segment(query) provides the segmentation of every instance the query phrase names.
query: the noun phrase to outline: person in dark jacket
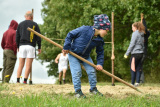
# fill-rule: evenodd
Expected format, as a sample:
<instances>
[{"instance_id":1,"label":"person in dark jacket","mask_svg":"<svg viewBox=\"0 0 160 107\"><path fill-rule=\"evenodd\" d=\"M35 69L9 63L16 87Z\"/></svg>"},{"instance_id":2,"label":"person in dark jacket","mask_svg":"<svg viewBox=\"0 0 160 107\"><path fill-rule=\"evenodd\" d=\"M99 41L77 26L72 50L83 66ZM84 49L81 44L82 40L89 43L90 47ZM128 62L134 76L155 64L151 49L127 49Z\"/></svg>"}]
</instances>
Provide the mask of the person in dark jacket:
<instances>
[{"instance_id":1,"label":"person in dark jacket","mask_svg":"<svg viewBox=\"0 0 160 107\"><path fill-rule=\"evenodd\" d=\"M144 52L143 57L141 61L142 61L143 64L144 62L144 61L147 55L148 45L148 39L150 35L150 31L148 30L147 29L147 25L143 15L142 13L141 18L141 24L142 22L145 27L145 31L146 33L144 35ZM144 77L144 73L142 69L142 73L140 79L140 83L144 83L144 79L145 81Z\"/></svg>"},{"instance_id":2,"label":"person in dark jacket","mask_svg":"<svg viewBox=\"0 0 160 107\"><path fill-rule=\"evenodd\" d=\"M131 78L131 82L132 80L131 84L135 86L138 86L140 82L140 78L142 70L142 63L141 61L143 57L144 49L144 37L145 29L144 25L140 22L136 22L132 24L132 29L133 31L131 41L126 53L125 54L124 56L126 59L131 52L130 64ZM135 84L135 80L136 78L136 82Z\"/></svg>"},{"instance_id":3,"label":"person in dark jacket","mask_svg":"<svg viewBox=\"0 0 160 107\"><path fill-rule=\"evenodd\" d=\"M17 46L19 53L19 64L17 72L17 83L21 82L20 81L20 77L22 72L23 66L24 68L25 61L26 59L26 67L25 71L24 82L22 83L26 84L27 82L28 77L30 72L31 72L33 59L35 58L35 47L37 42L38 46L38 51L40 55L41 51L41 38L35 35L31 32L26 29L29 27L33 29L39 33L40 33L40 30L38 24L36 22L32 21L33 17L33 15L31 11L27 11L29 12L26 12L25 17L26 20L21 22L18 26L16 36L16 40Z\"/></svg>"},{"instance_id":4,"label":"person in dark jacket","mask_svg":"<svg viewBox=\"0 0 160 107\"><path fill-rule=\"evenodd\" d=\"M2 78L2 82L10 83L9 82L11 77L14 69L17 57L16 54L17 56L17 47L15 39L16 35L16 31L18 26L18 23L14 20L12 20L10 24L9 28L3 35L2 41L1 42L1 46L4 51L3 52L3 67Z\"/></svg>"},{"instance_id":5,"label":"person in dark jacket","mask_svg":"<svg viewBox=\"0 0 160 107\"><path fill-rule=\"evenodd\" d=\"M103 38L111 28L111 24L107 15L106 14L103 14L99 15L95 15L94 18L94 25L92 26L82 26L69 32L66 37L64 45L63 50L65 53L68 53L68 49L69 50L75 53L84 58L90 62L93 63L93 62L90 56L91 50L95 48L96 46L97 60L97 65L96 69L98 70L102 70L103 69L104 57L104 47L103 49L104 42ZM80 97L86 97L83 93L81 89L81 81L80 79L82 75L81 66L80 64L82 64L87 72L90 85L90 93L98 94L103 96L103 94L98 91L96 87L97 79L96 75L96 71L93 67L86 63L69 54L68 56L69 58L70 67L72 76L72 80L74 85L75 92L75 96L79 98Z\"/></svg>"}]
</instances>

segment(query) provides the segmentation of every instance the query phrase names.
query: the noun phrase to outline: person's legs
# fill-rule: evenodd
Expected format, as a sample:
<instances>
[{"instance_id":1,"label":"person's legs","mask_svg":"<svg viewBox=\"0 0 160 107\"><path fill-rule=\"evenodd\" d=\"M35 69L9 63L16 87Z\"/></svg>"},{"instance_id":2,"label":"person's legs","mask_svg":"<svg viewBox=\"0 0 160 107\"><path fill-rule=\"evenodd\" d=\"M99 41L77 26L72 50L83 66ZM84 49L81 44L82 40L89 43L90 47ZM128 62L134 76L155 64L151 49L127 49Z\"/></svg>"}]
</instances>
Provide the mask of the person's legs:
<instances>
[{"instance_id":1,"label":"person's legs","mask_svg":"<svg viewBox=\"0 0 160 107\"><path fill-rule=\"evenodd\" d=\"M16 59L16 56L12 50L6 50L5 49L7 58L6 65L6 71L4 75L5 77L4 76L5 80L4 81L8 83L9 83L11 77L13 72L16 61L17 57ZM7 77L6 78L6 76L7 76Z\"/></svg>"},{"instance_id":2,"label":"person's legs","mask_svg":"<svg viewBox=\"0 0 160 107\"><path fill-rule=\"evenodd\" d=\"M96 75L96 71L93 67L88 64L84 62L82 63L88 75L88 77L90 85L91 90L95 88L96 87L97 79ZM87 60L92 63L94 62L92 61L91 57L90 57L85 60Z\"/></svg>"},{"instance_id":3,"label":"person's legs","mask_svg":"<svg viewBox=\"0 0 160 107\"><path fill-rule=\"evenodd\" d=\"M6 53L4 49L3 54L3 67L2 78L2 82L4 82L5 73L6 69L6 64L7 58L5 53Z\"/></svg>"},{"instance_id":4,"label":"person's legs","mask_svg":"<svg viewBox=\"0 0 160 107\"><path fill-rule=\"evenodd\" d=\"M140 83L144 83L145 82L145 78L143 70L142 70L140 79Z\"/></svg>"},{"instance_id":5,"label":"person's legs","mask_svg":"<svg viewBox=\"0 0 160 107\"><path fill-rule=\"evenodd\" d=\"M63 70L63 79L65 80L66 71L68 70L64 69Z\"/></svg>"},{"instance_id":6,"label":"person's legs","mask_svg":"<svg viewBox=\"0 0 160 107\"><path fill-rule=\"evenodd\" d=\"M138 70L136 73L136 83L140 83L141 71Z\"/></svg>"},{"instance_id":7,"label":"person's legs","mask_svg":"<svg viewBox=\"0 0 160 107\"><path fill-rule=\"evenodd\" d=\"M63 84L65 84L65 77L67 69L63 69Z\"/></svg>"},{"instance_id":8,"label":"person's legs","mask_svg":"<svg viewBox=\"0 0 160 107\"><path fill-rule=\"evenodd\" d=\"M19 58L19 64L17 72L17 82L19 82L20 77L25 63L25 58Z\"/></svg>"},{"instance_id":9,"label":"person's legs","mask_svg":"<svg viewBox=\"0 0 160 107\"><path fill-rule=\"evenodd\" d=\"M59 72L59 82L61 85L61 80L62 72Z\"/></svg>"},{"instance_id":10,"label":"person's legs","mask_svg":"<svg viewBox=\"0 0 160 107\"><path fill-rule=\"evenodd\" d=\"M140 79L142 71L142 65L143 63L141 61L143 56L141 55L143 54L138 54L137 58L135 64L136 62L136 73L137 71L136 78L136 82L139 83L140 83Z\"/></svg>"},{"instance_id":11,"label":"person's legs","mask_svg":"<svg viewBox=\"0 0 160 107\"><path fill-rule=\"evenodd\" d=\"M131 84L134 85L136 77L135 63L135 57L131 56L130 62L131 66L130 64L131 77Z\"/></svg>"},{"instance_id":12,"label":"person's legs","mask_svg":"<svg viewBox=\"0 0 160 107\"><path fill-rule=\"evenodd\" d=\"M75 91L76 92L80 90L81 90L81 80L80 80L82 75L81 66L80 65L80 61L76 58L73 56L69 54L68 56L69 60L71 73L72 75L72 79Z\"/></svg>"},{"instance_id":13,"label":"person's legs","mask_svg":"<svg viewBox=\"0 0 160 107\"><path fill-rule=\"evenodd\" d=\"M26 66L24 79L26 79L23 81L27 83L27 81L29 74L31 71L32 66L33 58L26 58Z\"/></svg>"},{"instance_id":14,"label":"person's legs","mask_svg":"<svg viewBox=\"0 0 160 107\"><path fill-rule=\"evenodd\" d=\"M24 82L22 83L26 84L27 82L28 77L32 69L32 64L33 60L35 57L35 48L33 46L27 45L25 46L26 52L26 67L25 71Z\"/></svg>"},{"instance_id":15,"label":"person's legs","mask_svg":"<svg viewBox=\"0 0 160 107\"><path fill-rule=\"evenodd\" d=\"M93 67L88 64L84 62L82 63L88 75L88 77L90 85L90 90L89 90L91 94L94 94L102 96L104 95L98 91L96 86L97 80L96 71ZM94 62L92 61L91 57L90 57L85 60L87 60L92 63Z\"/></svg>"},{"instance_id":16,"label":"person's legs","mask_svg":"<svg viewBox=\"0 0 160 107\"><path fill-rule=\"evenodd\" d=\"M18 51L19 55L19 64L17 72L17 83L21 82L20 81L20 77L22 73L23 68L25 63L26 57L26 51L25 44L24 46L20 46L19 49L19 53Z\"/></svg>"},{"instance_id":17,"label":"person's legs","mask_svg":"<svg viewBox=\"0 0 160 107\"><path fill-rule=\"evenodd\" d=\"M136 76L136 72L131 69L131 84L134 85L135 83Z\"/></svg>"},{"instance_id":18,"label":"person's legs","mask_svg":"<svg viewBox=\"0 0 160 107\"><path fill-rule=\"evenodd\" d=\"M140 78L140 83L144 83L145 79L144 80L145 76L144 78L143 65L147 54L143 54L141 61L142 65L141 75Z\"/></svg>"},{"instance_id":19,"label":"person's legs","mask_svg":"<svg viewBox=\"0 0 160 107\"><path fill-rule=\"evenodd\" d=\"M17 72L17 78L20 78L22 72L25 62L25 58L19 58L19 64Z\"/></svg>"}]
</instances>

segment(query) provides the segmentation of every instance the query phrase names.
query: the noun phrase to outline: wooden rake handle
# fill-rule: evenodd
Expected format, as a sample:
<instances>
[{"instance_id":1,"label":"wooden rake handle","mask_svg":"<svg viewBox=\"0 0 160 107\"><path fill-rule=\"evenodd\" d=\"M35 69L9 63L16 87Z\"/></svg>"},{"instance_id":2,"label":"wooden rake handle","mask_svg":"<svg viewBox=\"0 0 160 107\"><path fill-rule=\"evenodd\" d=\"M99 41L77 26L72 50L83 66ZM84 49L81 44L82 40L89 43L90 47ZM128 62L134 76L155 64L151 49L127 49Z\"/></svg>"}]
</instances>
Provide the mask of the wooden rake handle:
<instances>
[{"instance_id":1,"label":"wooden rake handle","mask_svg":"<svg viewBox=\"0 0 160 107\"><path fill-rule=\"evenodd\" d=\"M119 81L132 88L136 90L137 91L142 93L139 89L130 84L123 80L114 75L113 75L107 71L103 69L104 70L100 71L108 75L109 76L114 78ZM32 32L38 36L42 38L56 46L60 48L61 49L63 49L63 47L55 42L42 35L39 33L28 27L27 30L30 30L28 31ZM83 61L84 62L85 62L95 68L96 68L96 65L90 62L76 54L70 51L69 52L70 54Z\"/></svg>"}]
</instances>

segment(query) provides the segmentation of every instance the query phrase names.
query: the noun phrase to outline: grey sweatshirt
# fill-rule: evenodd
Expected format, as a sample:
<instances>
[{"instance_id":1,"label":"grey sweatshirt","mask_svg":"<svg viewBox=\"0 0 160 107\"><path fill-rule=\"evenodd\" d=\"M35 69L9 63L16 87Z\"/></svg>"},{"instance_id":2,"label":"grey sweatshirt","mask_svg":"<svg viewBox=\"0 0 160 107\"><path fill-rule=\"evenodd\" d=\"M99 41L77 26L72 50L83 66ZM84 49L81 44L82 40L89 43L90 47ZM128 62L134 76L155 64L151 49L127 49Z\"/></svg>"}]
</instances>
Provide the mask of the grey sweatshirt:
<instances>
[{"instance_id":1,"label":"grey sweatshirt","mask_svg":"<svg viewBox=\"0 0 160 107\"><path fill-rule=\"evenodd\" d=\"M132 36L131 41L126 53L124 54L128 56L130 53L133 54L144 53L144 35L143 37L144 33L143 32L139 32L137 29L136 31L132 33Z\"/></svg>"}]
</instances>

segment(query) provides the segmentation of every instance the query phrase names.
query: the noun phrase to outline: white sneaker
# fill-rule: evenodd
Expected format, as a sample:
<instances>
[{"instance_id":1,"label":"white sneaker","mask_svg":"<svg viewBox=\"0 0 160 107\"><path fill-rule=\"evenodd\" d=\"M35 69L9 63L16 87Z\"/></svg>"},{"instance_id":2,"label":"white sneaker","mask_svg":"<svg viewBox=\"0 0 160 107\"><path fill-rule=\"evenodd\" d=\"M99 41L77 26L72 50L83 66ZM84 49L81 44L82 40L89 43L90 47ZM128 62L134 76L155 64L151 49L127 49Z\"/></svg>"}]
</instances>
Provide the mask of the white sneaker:
<instances>
[{"instance_id":1,"label":"white sneaker","mask_svg":"<svg viewBox=\"0 0 160 107\"><path fill-rule=\"evenodd\" d=\"M134 83L136 84L133 86L137 87L141 84L137 83Z\"/></svg>"}]
</instances>

